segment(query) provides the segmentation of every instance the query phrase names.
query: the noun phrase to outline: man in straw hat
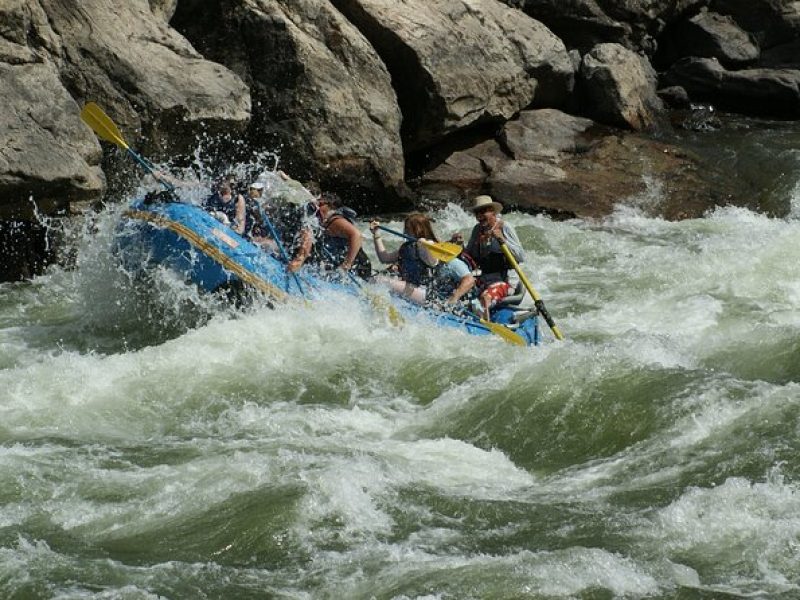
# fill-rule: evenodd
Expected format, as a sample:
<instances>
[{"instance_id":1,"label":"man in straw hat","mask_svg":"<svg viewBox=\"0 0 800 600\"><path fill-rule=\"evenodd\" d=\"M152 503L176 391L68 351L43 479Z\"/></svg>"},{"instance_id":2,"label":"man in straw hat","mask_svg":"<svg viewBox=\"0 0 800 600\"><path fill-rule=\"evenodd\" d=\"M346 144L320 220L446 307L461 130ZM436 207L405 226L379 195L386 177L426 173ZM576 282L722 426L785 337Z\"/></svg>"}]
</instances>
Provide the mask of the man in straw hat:
<instances>
[{"instance_id":1,"label":"man in straw hat","mask_svg":"<svg viewBox=\"0 0 800 600\"><path fill-rule=\"evenodd\" d=\"M503 206L487 195L479 195L473 199L470 209L476 217L477 221L466 247L467 253L475 259L482 273L478 278L478 292L485 319L489 320L491 308L515 289L519 281L517 274L508 262L500 245L505 243L517 262L521 264L524 260L524 251L516 233L512 227L500 218Z\"/></svg>"}]
</instances>

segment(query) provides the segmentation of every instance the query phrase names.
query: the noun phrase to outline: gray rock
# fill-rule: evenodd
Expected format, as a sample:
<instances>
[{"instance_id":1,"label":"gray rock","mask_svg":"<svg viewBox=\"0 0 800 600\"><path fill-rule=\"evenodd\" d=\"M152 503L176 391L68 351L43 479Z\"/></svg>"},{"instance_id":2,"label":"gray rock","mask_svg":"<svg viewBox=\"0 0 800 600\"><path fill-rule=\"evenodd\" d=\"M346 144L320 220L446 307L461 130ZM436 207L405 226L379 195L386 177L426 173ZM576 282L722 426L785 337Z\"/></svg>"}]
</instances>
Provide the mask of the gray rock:
<instances>
[{"instance_id":1,"label":"gray rock","mask_svg":"<svg viewBox=\"0 0 800 600\"><path fill-rule=\"evenodd\" d=\"M502 122L527 106L563 106L573 86L573 67L562 42L540 23L493 0L409 0L399 3L395 0L332 0L363 31L378 51L390 70L403 114L403 138L407 151L424 148L461 129L485 123Z\"/></svg>"},{"instance_id":2,"label":"gray rock","mask_svg":"<svg viewBox=\"0 0 800 600\"><path fill-rule=\"evenodd\" d=\"M663 104L656 94L656 75L646 58L640 56L618 44L600 44L584 56L580 74L581 85L585 95L584 101L585 113L602 123L639 130L651 129L656 127L660 121Z\"/></svg>"},{"instance_id":3,"label":"gray rock","mask_svg":"<svg viewBox=\"0 0 800 600\"><path fill-rule=\"evenodd\" d=\"M69 209L70 202L80 202L99 197L105 181L99 168L101 153L96 137L79 119L80 108L64 89L55 66L49 61L21 64L0 63L0 79L4 84L0 93L4 109L0 114L0 217L33 220L35 208L44 215ZM31 196L35 205L28 200Z\"/></svg>"},{"instance_id":4,"label":"gray rock","mask_svg":"<svg viewBox=\"0 0 800 600\"><path fill-rule=\"evenodd\" d=\"M534 111L523 111L518 118L508 122L502 129L499 138L511 157L517 160L553 158L564 152L576 153L581 145L580 136L594 125L593 120L573 116L554 109L543 109Z\"/></svg>"},{"instance_id":5,"label":"gray rock","mask_svg":"<svg viewBox=\"0 0 800 600\"><path fill-rule=\"evenodd\" d=\"M763 114L797 118L800 114L800 70L790 69L748 69L737 71L727 71L716 59L691 58L678 61L664 77L669 84L684 86L693 100L711 102L717 107L731 109L747 114Z\"/></svg>"},{"instance_id":6,"label":"gray rock","mask_svg":"<svg viewBox=\"0 0 800 600\"><path fill-rule=\"evenodd\" d=\"M680 59L688 56L714 58L728 68L740 68L754 63L759 57L759 49L752 35L741 29L731 17L711 12L701 12L690 19L679 23L660 39L659 60L665 64L670 65Z\"/></svg>"},{"instance_id":7,"label":"gray rock","mask_svg":"<svg viewBox=\"0 0 800 600\"><path fill-rule=\"evenodd\" d=\"M132 0L115 4L110 10L108 0L82 0L79 7L68 0L39 0L63 47L59 65L62 78L75 97L98 102L136 142L138 131L150 142L144 147L149 151L162 150L171 153L195 149L200 136L244 127L250 120L250 97L247 87L235 74L218 64L206 60L196 52L189 42L152 13L147 0Z\"/></svg>"},{"instance_id":8,"label":"gray rock","mask_svg":"<svg viewBox=\"0 0 800 600\"><path fill-rule=\"evenodd\" d=\"M325 0L222 0L218 14L212 12L209 19L196 18L205 8L205 1L180 3L174 22L188 37L203 46L208 55L233 69L249 83L258 109L252 127L251 148L278 151L285 169L299 179L314 178L325 188L337 189L349 200L374 205L382 199L397 198L404 193L404 160L400 137L400 113L389 73L371 45L357 29Z\"/></svg>"}]
</instances>

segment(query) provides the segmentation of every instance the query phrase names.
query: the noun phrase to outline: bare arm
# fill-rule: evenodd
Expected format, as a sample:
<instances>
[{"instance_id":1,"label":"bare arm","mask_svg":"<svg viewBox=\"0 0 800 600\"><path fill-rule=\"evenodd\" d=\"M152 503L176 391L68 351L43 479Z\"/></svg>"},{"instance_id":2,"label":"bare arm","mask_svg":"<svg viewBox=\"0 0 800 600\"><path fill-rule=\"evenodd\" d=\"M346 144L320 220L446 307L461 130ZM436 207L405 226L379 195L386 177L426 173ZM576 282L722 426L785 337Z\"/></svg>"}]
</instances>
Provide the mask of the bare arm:
<instances>
[{"instance_id":1,"label":"bare arm","mask_svg":"<svg viewBox=\"0 0 800 600\"><path fill-rule=\"evenodd\" d=\"M242 235L245 229L246 213L246 205L243 196L237 195L235 202L236 202L236 208L235 217L236 223L234 229L238 234Z\"/></svg>"},{"instance_id":2,"label":"bare arm","mask_svg":"<svg viewBox=\"0 0 800 600\"><path fill-rule=\"evenodd\" d=\"M305 227L301 230L300 237L300 242L294 257L290 261L288 265L288 270L291 272L295 272L300 269L308 257L310 255L313 243L313 238L311 230Z\"/></svg>"},{"instance_id":3,"label":"bare arm","mask_svg":"<svg viewBox=\"0 0 800 600\"><path fill-rule=\"evenodd\" d=\"M457 287L447 300L447 303L454 304L475 286L475 279L473 275L469 274L461 278Z\"/></svg>"},{"instance_id":4,"label":"bare arm","mask_svg":"<svg viewBox=\"0 0 800 600\"><path fill-rule=\"evenodd\" d=\"M377 257L382 264L391 264L397 262L399 258L399 251L387 251L384 246L381 234L377 228L378 222L374 221L370 223L370 228L372 232L374 245Z\"/></svg>"},{"instance_id":5,"label":"bare arm","mask_svg":"<svg viewBox=\"0 0 800 600\"><path fill-rule=\"evenodd\" d=\"M362 245L362 236L360 231L344 217L339 217L330 222L327 229L334 236L347 239L348 243L348 251L347 256L340 266L348 271L352 267L356 257Z\"/></svg>"}]
</instances>

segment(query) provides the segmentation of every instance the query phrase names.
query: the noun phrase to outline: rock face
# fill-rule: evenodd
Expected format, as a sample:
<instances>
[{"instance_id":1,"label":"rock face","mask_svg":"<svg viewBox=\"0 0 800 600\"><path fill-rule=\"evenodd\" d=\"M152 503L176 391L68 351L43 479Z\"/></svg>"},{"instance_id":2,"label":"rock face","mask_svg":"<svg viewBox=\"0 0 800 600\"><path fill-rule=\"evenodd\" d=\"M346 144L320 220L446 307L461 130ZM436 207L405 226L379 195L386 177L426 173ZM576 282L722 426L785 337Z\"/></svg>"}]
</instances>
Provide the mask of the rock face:
<instances>
[{"instance_id":1,"label":"rock face","mask_svg":"<svg viewBox=\"0 0 800 600\"><path fill-rule=\"evenodd\" d=\"M784 69L749 69L737 71L726 70L716 59L694 58L686 58L673 65L665 77L666 81L684 87L692 98L711 102L718 106L751 114L774 115L790 118L800 118L800 70Z\"/></svg>"},{"instance_id":2,"label":"rock face","mask_svg":"<svg viewBox=\"0 0 800 600\"><path fill-rule=\"evenodd\" d=\"M503 122L528 105L563 106L572 88L573 68L563 43L539 22L525 17L493 0L333 0L337 7L359 26L377 49L392 74L403 115L403 138L407 152L428 147L454 131L489 122Z\"/></svg>"},{"instance_id":3,"label":"rock face","mask_svg":"<svg viewBox=\"0 0 800 600\"><path fill-rule=\"evenodd\" d=\"M370 205L386 195L396 198L403 195L404 160L400 137L400 114L389 74L373 48L357 29L325 0L244 0L212 2L181 2L174 23L211 57L235 70L250 86L258 110L251 125L250 148L279 149L284 167L296 177L317 179L324 187L348 192L349 197L363 196Z\"/></svg>"}]
</instances>

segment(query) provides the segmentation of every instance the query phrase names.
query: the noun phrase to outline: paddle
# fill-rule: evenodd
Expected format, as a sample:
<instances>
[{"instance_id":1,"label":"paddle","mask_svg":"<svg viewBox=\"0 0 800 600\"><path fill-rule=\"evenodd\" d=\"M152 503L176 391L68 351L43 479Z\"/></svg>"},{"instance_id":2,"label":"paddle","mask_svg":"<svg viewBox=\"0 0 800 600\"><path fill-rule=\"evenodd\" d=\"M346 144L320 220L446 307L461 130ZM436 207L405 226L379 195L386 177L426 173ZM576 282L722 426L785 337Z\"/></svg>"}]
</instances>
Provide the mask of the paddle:
<instances>
[{"instance_id":1,"label":"paddle","mask_svg":"<svg viewBox=\"0 0 800 600\"><path fill-rule=\"evenodd\" d=\"M347 270L346 272L349 278L359 291L362 294L369 300L373 306L377 308L386 309L389 315L389 319L392 324L396 326L404 322L403 318L396 307L387 302L382 298L367 291L358 279L351 271ZM324 243L320 242L320 247L327 260L333 264L335 260L330 251L324 245Z\"/></svg>"},{"instance_id":2,"label":"paddle","mask_svg":"<svg viewBox=\"0 0 800 600\"><path fill-rule=\"evenodd\" d=\"M520 335L504 326L504 325L488 321L482 318L478 318L479 322L493 333L504 339L505 341L514 345L524 346L528 345L527 341Z\"/></svg>"},{"instance_id":3,"label":"paddle","mask_svg":"<svg viewBox=\"0 0 800 600\"><path fill-rule=\"evenodd\" d=\"M542 315L557 339L562 340L564 339L562 334L547 310L542 299L533 287L515 259L505 243L500 242L501 249L511 265L517 273L520 279L533 299L538 312Z\"/></svg>"},{"instance_id":4,"label":"paddle","mask_svg":"<svg viewBox=\"0 0 800 600\"><path fill-rule=\"evenodd\" d=\"M426 240L421 240L412 236L378 224L378 228L413 242L417 241L421 242L432 255L443 262L449 262L458 257L461 253L463 249L460 245L448 242L433 242ZM471 318L477 321L491 332L501 337L506 341L515 345L527 346L528 345L524 338L515 332L500 324L496 323L471 315Z\"/></svg>"},{"instance_id":5,"label":"paddle","mask_svg":"<svg viewBox=\"0 0 800 600\"><path fill-rule=\"evenodd\" d=\"M110 142L127 151L129 155L139 163L142 168L154 177L162 186L169 191L174 191L174 186L158 176L153 165L130 148L117 126L99 106L93 102L89 102L83 108L80 115L82 120L103 140Z\"/></svg>"},{"instance_id":6,"label":"paddle","mask_svg":"<svg viewBox=\"0 0 800 600\"><path fill-rule=\"evenodd\" d=\"M271 236L275 242L283 260L286 264L287 273L291 273L301 295L305 298L305 293L301 284L299 277L296 273L289 270L289 264L290 260L273 224L260 204L256 200L256 205L259 211L262 220L269 230ZM287 284L287 293L289 290Z\"/></svg>"},{"instance_id":7,"label":"paddle","mask_svg":"<svg viewBox=\"0 0 800 600\"><path fill-rule=\"evenodd\" d=\"M416 238L412 236L389 228L378 224L377 228L400 237L404 238L409 241L422 243L429 252L436 258L444 262L448 262L458 257L462 251L462 247L457 244L449 242L434 242L427 240Z\"/></svg>"}]
</instances>

